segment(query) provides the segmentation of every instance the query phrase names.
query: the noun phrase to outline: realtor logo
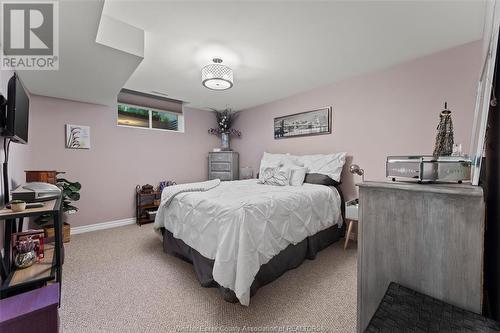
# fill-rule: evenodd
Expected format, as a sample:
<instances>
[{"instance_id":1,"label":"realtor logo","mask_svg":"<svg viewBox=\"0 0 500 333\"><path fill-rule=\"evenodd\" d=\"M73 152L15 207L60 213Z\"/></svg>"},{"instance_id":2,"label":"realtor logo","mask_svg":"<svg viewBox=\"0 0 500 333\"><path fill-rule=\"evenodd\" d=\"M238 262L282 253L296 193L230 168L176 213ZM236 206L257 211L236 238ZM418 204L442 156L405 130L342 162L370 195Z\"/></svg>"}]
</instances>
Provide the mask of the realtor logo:
<instances>
[{"instance_id":1,"label":"realtor logo","mask_svg":"<svg viewBox=\"0 0 500 333\"><path fill-rule=\"evenodd\" d=\"M54 1L30 2L18 2L9 1L1 3L1 16L2 20L1 43L2 49L0 69L27 70L57 70L59 62L58 55L59 34L58 33L58 3Z\"/></svg>"}]
</instances>

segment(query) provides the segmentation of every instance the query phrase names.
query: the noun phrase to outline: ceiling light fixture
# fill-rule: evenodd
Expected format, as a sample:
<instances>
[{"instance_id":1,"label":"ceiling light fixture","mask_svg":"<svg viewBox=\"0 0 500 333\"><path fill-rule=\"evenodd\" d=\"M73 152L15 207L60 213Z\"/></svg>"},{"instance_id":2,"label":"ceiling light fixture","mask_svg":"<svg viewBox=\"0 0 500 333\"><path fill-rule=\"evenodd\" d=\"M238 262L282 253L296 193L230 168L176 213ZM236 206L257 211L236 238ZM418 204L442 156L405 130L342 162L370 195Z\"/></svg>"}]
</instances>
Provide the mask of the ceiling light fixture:
<instances>
[{"instance_id":1,"label":"ceiling light fixture","mask_svg":"<svg viewBox=\"0 0 500 333\"><path fill-rule=\"evenodd\" d=\"M230 68L222 64L222 59L218 58L213 58L213 64L209 64L202 68L201 72L202 76L202 83L206 88L214 90L227 90L233 86L233 70Z\"/></svg>"}]
</instances>

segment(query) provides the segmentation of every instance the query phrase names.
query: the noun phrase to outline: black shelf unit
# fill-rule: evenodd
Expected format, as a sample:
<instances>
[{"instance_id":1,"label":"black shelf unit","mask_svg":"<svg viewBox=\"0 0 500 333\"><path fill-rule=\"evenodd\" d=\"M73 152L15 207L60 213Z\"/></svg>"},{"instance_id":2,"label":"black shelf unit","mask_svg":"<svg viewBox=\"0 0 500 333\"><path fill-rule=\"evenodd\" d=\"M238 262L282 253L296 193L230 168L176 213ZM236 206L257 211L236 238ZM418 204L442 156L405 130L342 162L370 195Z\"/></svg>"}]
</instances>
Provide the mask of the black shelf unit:
<instances>
[{"instance_id":1,"label":"black shelf unit","mask_svg":"<svg viewBox=\"0 0 500 333\"><path fill-rule=\"evenodd\" d=\"M0 210L0 221L5 222L4 258L2 263L5 275L2 279L2 283L0 287L0 298L5 298L21 292L45 285L48 281L54 281L59 283L60 288L62 283L63 244L62 239L62 196L57 197L59 198L44 202L44 207L27 209L22 212L15 213L5 207ZM51 215L53 219L55 231L54 242L45 244L45 252L47 256L42 262L36 263L28 268L18 269L13 265L11 258L11 241L13 233L21 231L24 218L35 217L46 214Z\"/></svg>"}]
</instances>

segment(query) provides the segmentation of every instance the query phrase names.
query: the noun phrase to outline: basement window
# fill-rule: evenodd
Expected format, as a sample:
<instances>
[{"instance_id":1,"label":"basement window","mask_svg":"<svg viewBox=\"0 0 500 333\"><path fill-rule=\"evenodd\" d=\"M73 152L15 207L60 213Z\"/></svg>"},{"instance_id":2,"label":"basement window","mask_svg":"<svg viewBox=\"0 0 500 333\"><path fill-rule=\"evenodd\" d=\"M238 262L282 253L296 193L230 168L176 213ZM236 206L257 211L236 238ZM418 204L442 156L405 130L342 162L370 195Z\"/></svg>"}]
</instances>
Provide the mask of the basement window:
<instances>
[{"instance_id":1,"label":"basement window","mask_svg":"<svg viewBox=\"0 0 500 333\"><path fill-rule=\"evenodd\" d=\"M151 111L151 127L157 129L171 130L175 131L179 131L179 117L178 115L167 112L155 111Z\"/></svg>"},{"instance_id":2,"label":"basement window","mask_svg":"<svg viewBox=\"0 0 500 333\"><path fill-rule=\"evenodd\" d=\"M182 113L182 102L144 93L123 89L118 96L117 111L117 125L122 126L167 131L184 132L184 117Z\"/></svg>"},{"instance_id":3,"label":"basement window","mask_svg":"<svg viewBox=\"0 0 500 333\"><path fill-rule=\"evenodd\" d=\"M127 126L148 128L150 127L149 116L150 110L148 110L141 108L123 104L118 104L118 125Z\"/></svg>"}]
</instances>

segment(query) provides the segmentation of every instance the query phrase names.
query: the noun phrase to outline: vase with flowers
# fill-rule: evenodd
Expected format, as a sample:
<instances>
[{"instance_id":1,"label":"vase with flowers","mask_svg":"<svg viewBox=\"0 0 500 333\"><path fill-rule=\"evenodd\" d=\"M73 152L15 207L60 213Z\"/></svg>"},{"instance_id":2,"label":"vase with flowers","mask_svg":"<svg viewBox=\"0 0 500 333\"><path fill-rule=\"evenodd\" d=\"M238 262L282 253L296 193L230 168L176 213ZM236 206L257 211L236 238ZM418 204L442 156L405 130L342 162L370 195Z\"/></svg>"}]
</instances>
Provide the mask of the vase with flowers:
<instances>
[{"instance_id":1,"label":"vase with flowers","mask_svg":"<svg viewBox=\"0 0 500 333\"><path fill-rule=\"evenodd\" d=\"M230 151L230 137L233 136L237 137L241 137L241 133L239 130L232 128L232 126L238 114L229 108L222 110L218 110L212 109L215 114L217 123L217 128L210 128L208 131L209 134L216 135L221 137L221 150L226 151Z\"/></svg>"},{"instance_id":2,"label":"vase with flowers","mask_svg":"<svg viewBox=\"0 0 500 333\"><path fill-rule=\"evenodd\" d=\"M35 251L35 243L31 237L29 237L25 240L19 241L15 247L17 251L17 253L14 258L14 265L21 269L26 268L34 264L37 258Z\"/></svg>"}]
</instances>

